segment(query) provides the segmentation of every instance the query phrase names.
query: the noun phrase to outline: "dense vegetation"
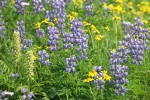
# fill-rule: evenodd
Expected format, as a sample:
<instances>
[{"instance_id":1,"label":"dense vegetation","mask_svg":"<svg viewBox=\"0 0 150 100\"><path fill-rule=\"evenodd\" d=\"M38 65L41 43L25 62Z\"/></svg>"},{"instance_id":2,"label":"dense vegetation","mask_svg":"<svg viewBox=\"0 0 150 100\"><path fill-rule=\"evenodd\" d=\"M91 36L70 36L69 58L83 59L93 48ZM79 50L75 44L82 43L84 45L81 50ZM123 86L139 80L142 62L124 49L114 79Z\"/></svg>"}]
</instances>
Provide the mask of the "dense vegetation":
<instances>
[{"instance_id":1,"label":"dense vegetation","mask_svg":"<svg viewBox=\"0 0 150 100\"><path fill-rule=\"evenodd\" d=\"M150 54L149 48L150 46L149 42L150 36L150 4L149 0L0 0L0 100L33 100L31 99L39 100L150 100L150 62L149 58Z\"/></svg>"}]
</instances>

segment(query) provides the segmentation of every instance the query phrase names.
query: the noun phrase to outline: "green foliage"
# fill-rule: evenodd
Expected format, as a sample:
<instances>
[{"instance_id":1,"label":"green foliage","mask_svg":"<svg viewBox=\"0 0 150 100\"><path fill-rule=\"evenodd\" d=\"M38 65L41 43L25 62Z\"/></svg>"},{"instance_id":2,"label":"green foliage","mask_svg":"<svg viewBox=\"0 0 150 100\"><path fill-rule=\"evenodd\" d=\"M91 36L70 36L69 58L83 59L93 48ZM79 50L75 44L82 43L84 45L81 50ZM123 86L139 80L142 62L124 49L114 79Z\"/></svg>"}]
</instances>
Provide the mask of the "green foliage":
<instances>
[{"instance_id":1,"label":"green foliage","mask_svg":"<svg viewBox=\"0 0 150 100\"><path fill-rule=\"evenodd\" d=\"M110 51L118 48L118 42L122 40L124 35L122 28L122 22L125 21L133 22L134 18L137 17L136 15L132 15L128 13L130 9L124 8L127 12L123 14L115 14L110 11L104 10L102 6L102 0L94 0L94 14L91 16L85 16L85 9L80 4L80 7L76 7L73 3L68 4L66 8L67 15L73 12L78 12L78 18L82 16L82 20L92 24L101 32L99 33L94 33L89 25L82 28L89 31L85 34L89 34L89 47L87 51L88 53L88 59L86 60L77 61L76 73L69 73L65 72L66 64L65 60L73 54L79 55L74 49L61 49L60 51L56 51L50 52L48 49L47 51L50 56L51 65L49 66L41 64L38 60L34 61L35 70L34 68L34 79L32 80L28 77L27 62L27 58L26 51L33 50L35 56L37 56L37 52L44 49L47 44L47 37L42 39L36 36L36 30L35 26L37 22L41 22L44 18L45 13L34 14L32 10L33 7L30 5L25 8L25 13L21 15L15 13L14 0L11 0L11 2L6 2L9 4L1 11L4 17L3 19L6 23L6 31L5 31L7 38L2 38L0 33L0 93L5 90L9 91L14 92L14 95L9 97L10 100L20 100L22 95L21 90L25 87L30 91L34 92L34 99L37 100L149 100L150 98L150 60L149 62L150 50L146 51L143 65L139 66L131 64L130 61L125 64L129 66L129 78L129 84L127 85L128 91L125 96L116 96L114 93L114 87L111 87L107 81L104 90L98 89L92 82L86 83L82 81L87 77L88 72L92 70L94 66L102 66L102 68L110 73L109 69ZM20 61L16 63L14 58L13 47L13 38L12 38L14 30L16 27L16 21L21 21L19 20L24 20L25 24L25 29L26 33L25 37L29 39L33 39L33 46L21 51L21 56ZM148 23L144 27L150 27L149 14L144 14L143 16L139 16L138 17L142 19L148 20ZM132 1L135 7L135 10L139 11L139 9L135 6L142 1L139 0L126 0L125 4L126 6L128 1ZM113 15L120 16L123 20L112 20ZM95 36L100 33L103 37L100 41L96 40ZM68 24L66 31L70 32L69 19L67 19L66 24ZM47 35L46 27L49 25L45 24L41 26L45 31L45 35ZM19 73L19 77L15 78L11 76L15 73ZM108 0L108 4L117 4L112 0ZM35 50L36 46L41 46L41 49ZM108 32L104 27L108 26L110 30ZM52 9L48 5L46 9ZM143 1L149 1L145 0Z\"/></svg>"}]
</instances>

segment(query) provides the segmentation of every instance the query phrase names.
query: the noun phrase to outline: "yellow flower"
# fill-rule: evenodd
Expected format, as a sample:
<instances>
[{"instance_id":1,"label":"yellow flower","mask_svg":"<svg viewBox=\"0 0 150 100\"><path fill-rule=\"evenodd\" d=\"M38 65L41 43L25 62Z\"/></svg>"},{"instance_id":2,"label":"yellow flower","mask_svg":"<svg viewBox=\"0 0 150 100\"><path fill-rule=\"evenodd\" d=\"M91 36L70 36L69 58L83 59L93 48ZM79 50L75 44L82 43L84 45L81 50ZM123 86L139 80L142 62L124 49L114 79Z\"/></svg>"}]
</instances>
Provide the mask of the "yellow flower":
<instances>
[{"instance_id":1,"label":"yellow flower","mask_svg":"<svg viewBox=\"0 0 150 100\"><path fill-rule=\"evenodd\" d=\"M36 46L37 49L41 49L43 47L39 46Z\"/></svg>"},{"instance_id":2,"label":"yellow flower","mask_svg":"<svg viewBox=\"0 0 150 100\"><path fill-rule=\"evenodd\" d=\"M34 60L37 60L38 57L36 56L34 56Z\"/></svg>"},{"instance_id":3,"label":"yellow flower","mask_svg":"<svg viewBox=\"0 0 150 100\"><path fill-rule=\"evenodd\" d=\"M50 46L45 46L45 49L48 50L50 49Z\"/></svg>"},{"instance_id":4,"label":"yellow flower","mask_svg":"<svg viewBox=\"0 0 150 100\"><path fill-rule=\"evenodd\" d=\"M96 33L100 33L97 28L93 25L90 26L92 30Z\"/></svg>"},{"instance_id":5,"label":"yellow flower","mask_svg":"<svg viewBox=\"0 0 150 100\"><path fill-rule=\"evenodd\" d=\"M95 39L99 41L104 37L101 35L96 35Z\"/></svg>"},{"instance_id":6,"label":"yellow flower","mask_svg":"<svg viewBox=\"0 0 150 100\"><path fill-rule=\"evenodd\" d=\"M121 20L121 17L115 16L111 18L114 20Z\"/></svg>"},{"instance_id":7,"label":"yellow flower","mask_svg":"<svg viewBox=\"0 0 150 100\"><path fill-rule=\"evenodd\" d=\"M78 6L82 5L83 4L83 0L72 0L75 5Z\"/></svg>"},{"instance_id":8,"label":"yellow flower","mask_svg":"<svg viewBox=\"0 0 150 100\"><path fill-rule=\"evenodd\" d=\"M146 20L141 20L146 24L149 22Z\"/></svg>"},{"instance_id":9,"label":"yellow flower","mask_svg":"<svg viewBox=\"0 0 150 100\"><path fill-rule=\"evenodd\" d=\"M107 82L108 80L109 82L112 77L106 74L105 76L104 74L104 78Z\"/></svg>"},{"instance_id":10,"label":"yellow flower","mask_svg":"<svg viewBox=\"0 0 150 100\"><path fill-rule=\"evenodd\" d=\"M115 10L119 13L123 11L122 7L119 5L118 4L115 8Z\"/></svg>"},{"instance_id":11,"label":"yellow flower","mask_svg":"<svg viewBox=\"0 0 150 100\"><path fill-rule=\"evenodd\" d=\"M90 77L93 77L98 73L94 70L88 73L89 78Z\"/></svg>"},{"instance_id":12,"label":"yellow flower","mask_svg":"<svg viewBox=\"0 0 150 100\"><path fill-rule=\"evenodd\" d=\"M86 26L92 25L91 24L85 21L83 21L83 25Z\"/></svg>"},{"instance_id":13,"label":"yellow flower","mask_svg":"<svg viewBox=\"0 0 150 100\"><path fill-rule=\"evenodd\" d=\"M56 18L53 19L55 20L53 21L58 22L58 19Z\"/></svg>"},{"instance_id":14,"label":"yellow flower","mask_svg":"<svg viewBox=\"0 0 150 100\"><path fill-rule=\"evenodd\" d=\"M73 12L70 14L74 17L78 17L78 13L77 12Z\"/></svg>"},{"instance_id":15,"label":"yellow flower","mask_svg":"<svg viewBox=\"0 0 150 100\"><path fill-rule=\"evenodd\" d=\"M97 76L98 80L102 80L103 78L99 76L98 77Z\"/></svg>"},{"instance_id":16,"label":"yellow flower","mask_svg":"<svg viewBox=\"0 0 150 100\"><path fill-rule=\"evenodd\" d=\"M53 22L49 22L48 25L50 26L54 26L54 23Z\"/></svg>"},{"instance_id":17,"label":"yellow flower","mask_svg":"<svg viewBox=\"0 0 150 100\"><path fill-rule=\"evenodd\" d=\"M128 2L127 6L130 7L133 5L133 2Z\"/></svg>"},{"instance_id":18,"label":"yellow flower","mask_svg":"<svg viewBox=\"0 0 150 100\"><path fill-rule=\"evenodd\" d=\"M140 11L137 11L135 14L138 16L142 16L144 14Z\"/></svg>"},{"instance_id":19,"label":"yellow flower","mask_svg":"<svg viewBox=\"0 0 150 100\"><path fill-rule=\"evenodd\" d=\"M140 2L140 4L149 6L149 2Z\"/></svg>"},{"instance_id":20,"label":"yellow flower","mask_svg":"<svg viewBox=\"0 0 150 100\"><path fill-rule=\"evenodd\" d=\"M122 4L123 2L123 0L115 0L116 3L118 3Z\"/></svg>"},{"instance_id":21,"label":"yellow flower","mask_svg":"<svg viewBox=\"0 0 150 100\"><path fill-rule=\"evenodd\" d=\"M115 8L112 3L111 5L110 3L109 7L110 11L113 11Z\"/></svg>"},{"instance_id":22,"label":"yellow flower","mask_svg":"<svg viewBox=\"0 0 150 100\"><path fill-rule=\"evenodd\" d=\"M94 80L93 78L88 78L84 80L82 81L84 82L90 82Z\"/></svg>"},{"instance_id":23,"label":"yellow flower","mask_svg":"<svg viewBox=\"0 0 150 100\"><path fill-rule=\"evenodd\" d=\"M148 28L149 33L150 32L150 28Z\"/></svg>"},{"instance_id":24,"label":"yellow flower","mask_svg":"<svg viewBox=\"0 0 150 100\"><path fill-rule=\"evenodd\" d=\"M68 17L70 21L74 19L74 16L73 16L69 14L68 14L67 18Z\"/></svg>"},{"instance_id":25,"label":"yellow flower","mask_svg":"<svg viewBox=\"0 0 150 100\"><path fill-rule=\"evenodd\" d=\"M89 32L87 31L89 30L84 30L85 33Z\"/></svg>"},{"instance_id":26,"label":"yellow flower","mask_svg":"<svg viewBox=\"0 0 150 100\"><path fill-rule=\"evenodd\" d=\"M48 23L49 22L49 18L47 18L45 19L40 23Z\"/></svg>"},{"instance_id":27,"label":"yellow flower","mask_svg":"<svg viewBox=\"0 0 150 100\"><path fill-rule=\"evenodd\" d=\"M40 28L41 27L41 23L39 21L36 25L36 28Z\"/></svg>"},{"instance_id":28,"label":"yellow flower","mask_svg":"<svg viewBox=\"0 0 150 100\"><path fill-rule=\"evenodd\" d=\"M106 70L102 70L104 71L100 71L105 75L107 74L107 71Z\"/></svg>"},{"instance_id":29,"label":"yellow flower","mask_svg":"<svg viewBox=\"0 0 150 100\"><path fill-rule=\"evenodd\" d=\"M111 50L114 52L116 52L116 49Z\"/></svg>"},{"instance_id":30,"label":"yellow flower","mask_svg":"<svg viewBox=\"0 0 150 100\"><path fill-rule=\"evenodd\" d=\"M108 31L110 31L109 27L107 26L104 28Z\"/></svg>"}]
</instances>

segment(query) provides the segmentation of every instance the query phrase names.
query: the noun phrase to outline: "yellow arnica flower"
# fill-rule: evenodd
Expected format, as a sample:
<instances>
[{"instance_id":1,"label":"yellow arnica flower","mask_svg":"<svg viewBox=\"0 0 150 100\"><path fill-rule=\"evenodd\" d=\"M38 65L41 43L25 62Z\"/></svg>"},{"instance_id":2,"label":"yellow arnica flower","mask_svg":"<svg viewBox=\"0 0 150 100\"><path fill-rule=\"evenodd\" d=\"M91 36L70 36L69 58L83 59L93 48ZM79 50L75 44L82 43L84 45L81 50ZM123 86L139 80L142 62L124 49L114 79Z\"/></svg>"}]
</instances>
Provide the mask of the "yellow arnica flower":
<instances>
[{"instance_id":1,"label":"yellow arnica flower","mask_svg":"<svg viewBox=\"0 0 150 100\"><path fill-rule=\"evenodd\" d=\"M97 73L95 70L92 70L92 71L88 73L89 78L90 77L93 77L98 74Z\"/></svg>"},{"instance_id":2,"label":"yellow arnica flower","mask_svg":"<svg viewBox=\"0 0 150 100\"><path fill-rule=\"evenodd\" d=\"M68 17L70 21L74 19L75 17L69 14L68 14L67 18Z\"/></svg>"},{"instance_id":3,"label":"yellow arnica flower","mask_svg":"<svg viewBox=\"0 0 150 100\"><path fill-rule=\"evenodd\" d=\"M107 74L107 71L106 70L102 70L104 71L100 71L105 75Z\"/></svg>"},{"instance_id":4,"label":"yellow arnica flower","mask_svg":"<svg viewBox=\"0 0 150 100\"><path fill-rule=\"evenodd\" d=\"M45 46L45 49L48 50L50 49L50 46Z\"/></svg>"},{"instance_id":5,"label":"yellow arnica flower","mask_svg":"<svg viewBox=\"0 0 150 100\"><path fill-rule=\"evenodd\" d=\"M40 23L48 23L49 22L49 18L47 18L45 19Z\"/></svg>"},{"instance_id":6,"label":"yellow arnica flower","mask_svg":"<svg viewBox=\"0 0 150 100\"><path fill-rule=\"evenodd\" d=\"M41 49L43 47L39 46L36 46L37 49Z\"/></svg>"},{"instance_id":7,"label":"yellow arnica flower","mask_svg":"<svg viewBox=\"0 0 150 100\"><path fill-rule=\"evenodd\" d=\"M113 4L110 4L109 7L110 11L113 11L114 9L115 8Z\"/></svg>"},{"instance_id":8,"label":"yellow arnica flower","mask_svg":"<svg viewBox=\"0 0 150 100\"><path fill-rule=\"evenodd\" d=\"M131 7L133 4L133 2L128 2L127 6Z\"/></svg>"},{"instance_id":9,"label":"yellow arnica flower","mask_svg":"<svg viewBox=\"0 0 150 100\"><path fill-rule=\"evenodd\" d=\"M149 2L140 2L140 4L149 6Z\"/></svg>"},{"instance_id":10,"label":"yellow arnica flower","mask_svg":"<svg viewBox=\"0 0 150 100\"><path fill-rule=\"evenodd\" d=\"M75 5L77 6L82 5L83 1L84 0L72 0Z\"/></svg>"},{"instance_id":11,"label":"yellow arnica flower","mask_svg":"<svg viewBox=\"0 0 150 100\"><path fill-rule=\"evenodd\" d=\"M71 15L74 17L78 17L78 13L76 12L71 12Z\"/></svg>"},{"instance_id":12,"label":"yellow arnica flower","mask_svg":"<svg viewBox=\"0 0 150 100\"><path fill-rule=\"evenodd\" d=\"M108 31L110 31L109 27L107 26L104 28Z\"/></svg>"},{"instance_id":13,"label":"yellow arnica flower","mask_svg":"<svg viewBox=\"0 0 150 100\"><path fill-rule=\"evenodd\" d=\"M37 60L38 57L36 56L34 56L34 60Z\"/></svg>"},{"instance_id":14,"label":"yellow arnica flower","mask_svg":"<svg viewBox=\"0 0 150 100\"><path fill-rule=\"evenodd\" d=\"M36 28L40 28L41 27L41 23L39 21L36 25Z\"/></svg>"},{"instance_id":15,"label":"yellow arnica flower","mask_svg":"<svg viewBox=\"0 0 150 100\"><path fill-rule=\"evenodd\" d=\"M111 50L114 52L116 52L116 49Z\"/></svg>"},{"instance_id":16,"label":"yellow arnica flower","mask_svg":"<svg viewBox=\"0 0 150 100\"><path fill-rule=\"evenodd\" d=\"M54 23L53 22L49 22L48 25L50 26L54 26Z\"/></svg>"},{"instance_id":17,"label":"yellow arnica flower","mask_svg":"<svg viewBox=\"0 0 150 100\"><path fill-rule=\"evenodd\" d=\"M91 24L85 21L83 21L83 25L86 26L91 25Z\"/></svg>"},{"instance_id":18,"label":"yellow arnica flower","mask_svg":"<svg viewBox=\"0 0 150 100\"><path fill-rule=\"evenodd\" d=\"M102 80L103 78L99 76L98 77L97 76L98 80Z\"/></svg>"},{"instance_id":19,"label":"yellow arnica flower","mask_svg":"<svg viewBox=\"0 0 150 100\"><path fill-rule=\"evenodd\" d=\"M95 39L99 41L104 37L101 35L96 35Z\"/></svg>"},{"instance_id":20,"label":"yellow arnica flower","mask_svg":"<svg viewBox=\"0 0 150 100\"><path fill-rule=\"evenodd\" d=\"M140 11L138 11L134 13L138 16L142 16L144 14Z\"/></svg>"},{"instance_id":21,"label":"yellow arnica flower","mask_svg":"<svg viewBox=\"0 0 150 100\"><path fill-rule=\"evenodd\" d=\"M149 22L146 20L141 20L146 24Z\"/></svg>"},{"instance_id":22,"label":"yellow arnica flower","mask_svg":"<svg viewBox=\"0 0 150 100\"><path fill-rule=\"evenodd\" d=\"M149 33L150 32L150 28L148 28Z\"/></svg>"},{"instance_id":23,"label":"yellow arnica flower","mask_svg":"<svg viewBox=\"0 0 150 100\"><path fill-rule=\"evenodd\" d=\"M112 77L106 74L104 77L104 78L106 81L110 81L110 80Z\"/></svg>"},{"instance_id":24,"label":"yellow arnica flower","mask_svg":"<svg viewBox=\"0 0 150 100\"><path fill-rule=\"evenodd\" d=\"M123 2L123 0L115 0L116 3L118 3L122 4Z\"/></svg>"},{"instance_id":25,"label":"yellow arnica flower","mask_svg":"<svg viewBox=\"0 0 150 100\"><path fill-rule=\"evenodd\" d=\"M115 16L111 18L114 20L121 20L121 17Z\"/></svg>"},{"instance_id":26,"label":"yellow arnica flower","mask_svg":"<svg viewBox=\"0 0 150 100\"><path fill-rule=\"evenodd\" d=\"M58 22L58 19L56 18L53 19L55 20L53 21Z\"/></svg>"},{"instance_id":27,"label":"yellow arnica flower","mask_svg":"<svg viewBox=\"0 0 150 100\"><path fill-rule=\"evenodd\" d=\"M93 25L90 26L92 30L96 33L100 33L97 28Z\"/></svg>"},{"instance_id":28,"label":"yellow arnica flower","mask_svg":"<svg viewBox=\"0 0 150 100\"><path fill-rule=\"evenodd\" d=\"M90 32L88 30L84 30L85 33Z\"/></svg>"},{"instance_id":29,"label":"yellow arnica flower","mask_svg":"<svg viewBox=\"0 0 150 100\"><path fill-rule=\"evenodd\" d=\"M84 80L82 81L84 82L90 82L94 80L93 78L88 78Z\"/></svg>"},{"instance_id":30,"label":"yellow arnica flower","mask_svg":"<svg viewBox=\"0 0 150 100\"><path fill-rule=\"evenodd\" d=\"M108 9L110 7L106 4L108 3L103 3L103 6L101 6L105 9Z\"/></svg>"}]
</instances>

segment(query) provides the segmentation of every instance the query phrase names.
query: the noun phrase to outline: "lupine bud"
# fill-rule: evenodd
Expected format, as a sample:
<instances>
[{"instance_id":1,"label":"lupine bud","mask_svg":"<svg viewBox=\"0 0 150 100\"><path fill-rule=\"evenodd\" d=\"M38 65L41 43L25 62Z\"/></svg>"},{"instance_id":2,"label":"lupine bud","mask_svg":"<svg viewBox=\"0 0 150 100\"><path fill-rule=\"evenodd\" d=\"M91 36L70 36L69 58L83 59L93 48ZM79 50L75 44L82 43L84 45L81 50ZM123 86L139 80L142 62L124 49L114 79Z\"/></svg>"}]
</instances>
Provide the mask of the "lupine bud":
<instances>
[{"instance_id":1,"label":"lupine bud","mask_svg":"<svg viewBox=\"0 0 150 100\"><path fill-rule=\"evenodd\" d=\"M26 55L27 53L27 66L28 68L27 69L28 75L33 81L34 77L34 68L35 70L34 61L34 55L32 50L28 51L27 51Z\"/></svg>"},{"instance_id":2,"label":"lupine bud","mask_svg":"<svg viewBox=\"0 0 150 100\"><path fill-rule=\"evenodd\" d=\"M20 36L19 32L14 32L13 37L13 41L14 47L13 49L14 53L15 59L17 62L20 58L21 52L20 54L21 50L21 45Z\"/></svg>"}]
</instances>

